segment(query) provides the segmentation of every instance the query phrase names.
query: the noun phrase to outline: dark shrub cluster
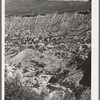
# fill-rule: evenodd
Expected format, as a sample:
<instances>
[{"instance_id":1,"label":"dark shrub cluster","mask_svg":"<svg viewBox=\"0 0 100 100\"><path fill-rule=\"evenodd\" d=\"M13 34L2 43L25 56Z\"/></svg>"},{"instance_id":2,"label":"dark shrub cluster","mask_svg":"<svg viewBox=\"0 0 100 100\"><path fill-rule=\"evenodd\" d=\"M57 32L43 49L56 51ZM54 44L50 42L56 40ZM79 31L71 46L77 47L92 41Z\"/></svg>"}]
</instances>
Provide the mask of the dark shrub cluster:
<instances>
[{"instance_id":1,"label":"dark shrub cluster","mask_svg":"<svg viewBox=\"0 0 100 100\"><path fill-rule=\"evenodd\" d=\"M11 81L7 80L6 79L5 86L5 100L44 100L44 97L41 95L39 95L35 92L27 87L23 86L17 76L16 78Z\"/></svg>"}]
</instances>

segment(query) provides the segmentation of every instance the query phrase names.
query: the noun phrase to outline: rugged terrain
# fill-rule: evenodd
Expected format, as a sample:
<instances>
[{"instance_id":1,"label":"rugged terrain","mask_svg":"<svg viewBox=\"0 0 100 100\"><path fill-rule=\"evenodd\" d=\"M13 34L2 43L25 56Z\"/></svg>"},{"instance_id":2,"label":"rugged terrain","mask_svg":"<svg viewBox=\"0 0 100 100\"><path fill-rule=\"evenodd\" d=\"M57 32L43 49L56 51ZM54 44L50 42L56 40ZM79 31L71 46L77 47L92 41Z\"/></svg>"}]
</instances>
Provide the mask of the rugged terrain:
<instances>
[{"instance_id":1,"label":"rugged terrain","mask_svg":"<svg viewBox=\"0 0 100 100\"><path fill-rule=\"evenodd\" d=\"M85 14L87 15L75 13L63 13L61 14L55 13L43 15L31 16L14 16L6 17L5 28L6 26L5 35L5 58L6 56L5 63L6 63L5 68L5 99L8 100L90 100L91 94L91 89L90 85L86 85L80 84L80 80L82 79L84 72L87 66L84 63L87 61L89 52L91 51L91 14Z\"/></svg>"}]
</instances>

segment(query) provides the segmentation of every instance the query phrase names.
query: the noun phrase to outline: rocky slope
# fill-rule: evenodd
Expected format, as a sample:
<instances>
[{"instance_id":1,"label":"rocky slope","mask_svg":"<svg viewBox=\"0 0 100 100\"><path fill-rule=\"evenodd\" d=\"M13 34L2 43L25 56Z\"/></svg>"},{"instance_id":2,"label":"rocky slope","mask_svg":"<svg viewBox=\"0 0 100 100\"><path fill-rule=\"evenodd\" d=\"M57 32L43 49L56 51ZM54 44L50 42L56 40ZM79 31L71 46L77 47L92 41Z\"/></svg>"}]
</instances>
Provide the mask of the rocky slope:
<instances>
[{"instance_id":1,"label":"rocky slope","mask_svg":"<svg viewBox=\"0 0 100 100\"><path fill-rule=\"evenodd\" d=\"M16 16L6 17L6 21L5 26L6 26L5 35L5 58L6 56L5 63L6 63L5 68L5 80L6 88L5 86L6 92L6 100L28 100L24 97L26 97L30 100L34 99L37 100L90 100L91 92L90 86L88 86L80 85L80 80L82 79L84 72L85 71L81 68L86 69L84 63L88 58L88 54L91 50L91 16L90 14L84 15L85 14L80 14L76 13L69 13L57 14L59 13L48 14L44 16L43 15L39 15L34 17L30 16L31 17L25 17ZM29 95L26 96L23 94L27 94L25 90L29 91ZM12 94L15 90L17 94ZM22 98L18 95L21 94ZM10 90L10 92L7 91ZM12 88L11 86L12 83Z\"/></svg>"}]
</instances>

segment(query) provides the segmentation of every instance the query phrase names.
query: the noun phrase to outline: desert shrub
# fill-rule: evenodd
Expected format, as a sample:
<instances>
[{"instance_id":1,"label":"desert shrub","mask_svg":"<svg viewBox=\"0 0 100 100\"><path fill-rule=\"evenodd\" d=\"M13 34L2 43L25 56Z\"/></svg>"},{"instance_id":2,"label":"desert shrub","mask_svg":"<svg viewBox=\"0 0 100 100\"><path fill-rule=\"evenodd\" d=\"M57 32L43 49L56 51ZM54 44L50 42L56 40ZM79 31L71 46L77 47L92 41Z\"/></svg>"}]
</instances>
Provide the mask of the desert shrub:
<instances>
[{"instance_id":1,"label":"desert shrub","mask_svg":"<svg viewBox=\"0 0 100 100\"><path fill-rule=\"evenodd\" d=\"M42 95L38 95L38 94L29 88L22 85L18 77L17 77L11 81L7 80L5 82L5 100L44 100L44 97Z\"/></svg>"},{"instance_id":2,"label":"desert shrub","mask_svg":"<svg viewBox=\"0 0 100 100\"><path fill-rule=\"evenodd\" d=\"M78 87L76 86L73 91L74 94L77 99L78 99L82 96L81 95L86 88L84 87Z\"/></svg>"},{"instance_id":3,"label":"desert shrub","mask_svg":"<svg viewBox=\"0 0 100 100\"><path fill-rule=\"evenodd\" d=\"M78 55L77 54L73 56L69 62L70 65L75 64L78 66L82 64L83 64L84 60Z\"/></svg>"}]
</instances>

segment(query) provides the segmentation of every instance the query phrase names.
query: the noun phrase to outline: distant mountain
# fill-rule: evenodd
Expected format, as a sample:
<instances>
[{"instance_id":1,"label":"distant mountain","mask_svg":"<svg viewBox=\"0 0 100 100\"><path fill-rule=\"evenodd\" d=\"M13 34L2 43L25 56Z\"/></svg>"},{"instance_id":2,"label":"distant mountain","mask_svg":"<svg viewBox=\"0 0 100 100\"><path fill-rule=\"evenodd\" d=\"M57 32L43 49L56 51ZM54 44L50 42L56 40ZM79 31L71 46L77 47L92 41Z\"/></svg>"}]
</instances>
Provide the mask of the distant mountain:
<instances>
[{"instance_id":1,"label":"distant mountain","mask_svg":"<svg viewBox=\"0 0 100 100\"><path fill-rule=\"evenodd\" d=\"M79 11L88 10L92 9L91 8L91 2L74 1L73 2L71 1L55 1L39 0L6 0L5 4L6 8L5 9L6 15L19 15L34 14L32 15L39 13L45 14L46 13L58 12L60 13L72 11L71 12Z\"/></svg>"}]
</instances>

